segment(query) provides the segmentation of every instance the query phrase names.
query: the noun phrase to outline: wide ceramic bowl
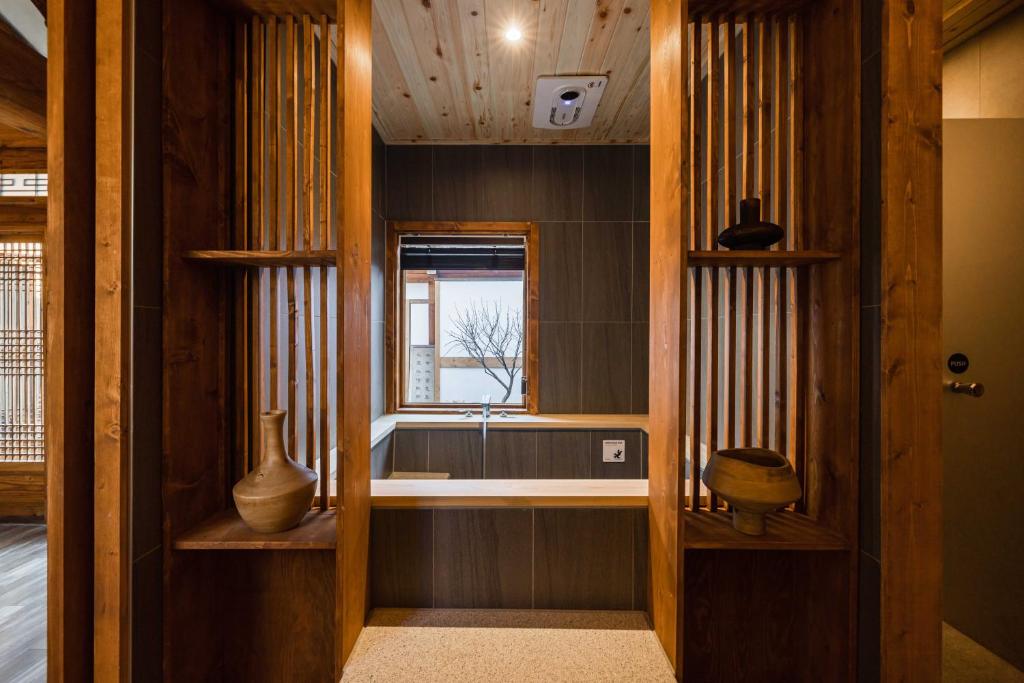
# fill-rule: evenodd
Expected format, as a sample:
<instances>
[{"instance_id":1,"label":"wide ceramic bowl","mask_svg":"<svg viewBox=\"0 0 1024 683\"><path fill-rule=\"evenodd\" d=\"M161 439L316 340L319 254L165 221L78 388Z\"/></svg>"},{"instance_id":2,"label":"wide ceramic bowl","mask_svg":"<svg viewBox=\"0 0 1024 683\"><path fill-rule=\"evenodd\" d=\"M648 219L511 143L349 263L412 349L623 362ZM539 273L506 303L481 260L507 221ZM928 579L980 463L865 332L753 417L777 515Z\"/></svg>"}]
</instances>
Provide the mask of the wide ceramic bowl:
<instances>
[{"instance_id":1,"label":"wide ceramic bowl","mask_svg":"<svg viewBox=\"0 0 1024 683\"><path fill-rule=\"evenodd\" d=\"M765 530L764 515L796 501L801 497L801 489L792 466L782 455L775 451L761 448L736 448L719 450L713 453L702 474L702 480L709 489L729 503L733 509L733 527L739 531L749 535L763 535Z\"/></svg>"}]
</instances>

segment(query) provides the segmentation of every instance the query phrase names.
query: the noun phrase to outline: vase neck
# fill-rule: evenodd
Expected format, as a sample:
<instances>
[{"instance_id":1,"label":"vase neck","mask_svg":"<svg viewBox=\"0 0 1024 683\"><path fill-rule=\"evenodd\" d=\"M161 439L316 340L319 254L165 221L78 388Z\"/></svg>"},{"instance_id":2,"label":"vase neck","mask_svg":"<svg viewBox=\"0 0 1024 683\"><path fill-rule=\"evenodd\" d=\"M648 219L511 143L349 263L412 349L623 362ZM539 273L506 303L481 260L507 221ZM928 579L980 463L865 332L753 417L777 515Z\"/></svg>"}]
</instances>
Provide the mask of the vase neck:
<instances>
[{"instance_id":1,"label":"vase neck","mask_svg":"<svg viewBox=\"0 0 1024 683\"><path fill-rule=\"evenodd\" d=\"M277 463L286 461L288 457L286 452L283 433L284 413L280 412L260 415L262 442L261 464Z\"/></svg>"}]
</instances>

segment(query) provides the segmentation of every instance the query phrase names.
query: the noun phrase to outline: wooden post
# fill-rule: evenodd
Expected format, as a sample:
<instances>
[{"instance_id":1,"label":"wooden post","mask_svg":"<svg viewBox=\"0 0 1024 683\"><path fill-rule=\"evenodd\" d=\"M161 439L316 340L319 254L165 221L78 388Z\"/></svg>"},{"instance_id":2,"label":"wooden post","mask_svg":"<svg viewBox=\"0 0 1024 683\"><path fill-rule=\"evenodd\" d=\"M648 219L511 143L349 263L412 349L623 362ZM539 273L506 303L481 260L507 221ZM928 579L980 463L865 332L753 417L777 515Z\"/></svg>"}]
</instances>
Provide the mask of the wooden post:
<instances>
[{"instance_id":1,"label":"wooden post","mask_svg":"<svg viewBox=\"0 0 1024 683\"><path fill-rule=\"evenodd\" d=\"M47 680L58 683L92 680L93 670L93 412L95 241L95 2L91 0L49 0L47 18L47 148L49 183L44 265L45 393L45 436L47 492Z\"/></svg>"},{"instance_id":2,"label":"wooden post","mask_svg":"<svg viewBox=\"0 0 1024 683\"><path fill-rule=\"evenodd\" d=\"M941 677L942 498L941 387L942 227L941 218L941 3L935 2L897 4L883 3L882 26L881 198L882 331L881 348L881 551L883 559L881 583L881 680L939 681Z\"/></svg>"},{"instance_id":3,"label":"wooden post","mask_svg":"<svg viewBox=\"0 0 1024 683\"><path fill-rule=\"evenodd\" d=\"M687 44L688 0L669 0L651 4L651 240L650 429L649 519L650 531L651 610L655 631L680 679L682 675L683 606L681 541L682 537L683 471L680 462L686 447L685 419L686 359L687 289L687 250L689 243L689 127L687 107Z\"/></svg>"},{"instance_id":4,"label":"wooden post","mask_svg":"<svg viewBox=\"0 0 1024 683\"><path fill-rule=\"evenodd\" d=\"M131 677L131 559L130 478L131 282L131 45L132 9L129 0L99 0L96 9L96 163L95 358L95 605L94 677L99 681L128 681Z\"/></svg>"},{"instance_id":5,"label":"wooden post","mask_svg":"<svg viewBox=\"0 0 1024 683\"><path fill-rule=\"evenodd\" d=\"M370 499L370 321L371 256L372 88L371 0L338 0L338 174L335 210L337 237L338 365L338 458L337 469L338 499L337 592L340 597L336 619L339 642L337 673L339 677L363 627L367 606L367 561L369 549Z\"/></svg>"}]
</instances>

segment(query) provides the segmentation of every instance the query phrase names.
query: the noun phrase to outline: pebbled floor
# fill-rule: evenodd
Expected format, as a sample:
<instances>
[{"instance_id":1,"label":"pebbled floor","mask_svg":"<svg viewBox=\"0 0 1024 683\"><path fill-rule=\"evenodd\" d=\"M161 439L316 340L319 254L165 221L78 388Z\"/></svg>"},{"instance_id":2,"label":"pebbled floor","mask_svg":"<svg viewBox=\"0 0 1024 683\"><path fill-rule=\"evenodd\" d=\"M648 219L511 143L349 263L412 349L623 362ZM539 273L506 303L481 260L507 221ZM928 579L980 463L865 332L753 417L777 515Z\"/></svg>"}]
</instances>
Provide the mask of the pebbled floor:
<instances>
[{"instance_id":1,"label":"pebbled floor","mask_svg":"<svg viewBox=\"0 0 1024 683\"><path fill-rule=\"evenodd\" d=\"M675 681L668 661L643 612L591 612L520 610L377 609L358 640L342 679L343 683L371 681L464 682L509 681L582 682L619 681L669 682Z\"/></svg>"}]
</instances>

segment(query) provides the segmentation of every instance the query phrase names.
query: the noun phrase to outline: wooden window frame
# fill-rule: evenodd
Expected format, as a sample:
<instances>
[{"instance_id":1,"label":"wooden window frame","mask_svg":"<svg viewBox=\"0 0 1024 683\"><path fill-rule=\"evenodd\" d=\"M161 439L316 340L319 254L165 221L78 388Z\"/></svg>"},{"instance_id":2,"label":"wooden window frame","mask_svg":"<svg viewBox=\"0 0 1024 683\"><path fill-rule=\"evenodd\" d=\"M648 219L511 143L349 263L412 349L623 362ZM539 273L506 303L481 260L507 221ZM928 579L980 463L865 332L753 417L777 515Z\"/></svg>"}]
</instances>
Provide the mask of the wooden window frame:
<instances>
[{"instance_id":1,"label":"wooden window frame","mask_svg":"<svg viewBox=\"0 0 1024 683\"><path fill-rule=\"evenodd\" d=\"M402 306L398 253L400 237L405 234L490 235L496 234L522 236L526 241L526 265L524 271L525 311L525 339L523 377L528 385L523 405L500 405L503 410L533 414L538 413L539 361L539 288L540 281L539 230L535 222L389 221L386 226L385 283L385 379L387 412L449 412L481 407L479 403L453 404L410 404L401 400L403 375L402 370Z\"/></svg>"}]
</instances>

